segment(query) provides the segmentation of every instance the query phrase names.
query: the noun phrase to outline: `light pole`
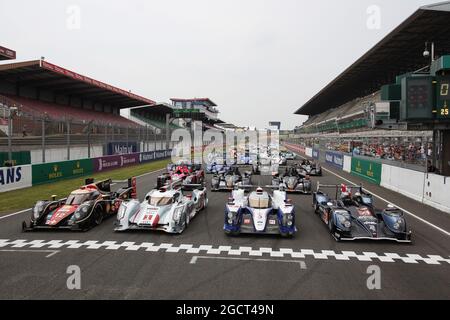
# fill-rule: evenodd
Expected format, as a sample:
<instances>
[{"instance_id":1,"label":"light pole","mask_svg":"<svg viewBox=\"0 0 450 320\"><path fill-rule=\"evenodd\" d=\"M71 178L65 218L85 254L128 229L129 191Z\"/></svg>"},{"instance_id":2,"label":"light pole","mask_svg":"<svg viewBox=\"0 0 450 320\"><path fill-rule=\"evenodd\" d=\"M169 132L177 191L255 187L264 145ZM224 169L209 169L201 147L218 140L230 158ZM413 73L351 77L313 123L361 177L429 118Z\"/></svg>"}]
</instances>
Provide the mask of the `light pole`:
<instances>
[{"instance_id":1,"label":"light pole","mask_svg":"<svg viewBox=\"0 0 450 320\"><path fill-rule=\"evenodd\" d=\"M11 107L7 110L9 110L8 119L8 161L11 166L13 165L12 152L12 144L13 124L13 116L17 111L17 107Z\"/></svg>"}]
</instances>

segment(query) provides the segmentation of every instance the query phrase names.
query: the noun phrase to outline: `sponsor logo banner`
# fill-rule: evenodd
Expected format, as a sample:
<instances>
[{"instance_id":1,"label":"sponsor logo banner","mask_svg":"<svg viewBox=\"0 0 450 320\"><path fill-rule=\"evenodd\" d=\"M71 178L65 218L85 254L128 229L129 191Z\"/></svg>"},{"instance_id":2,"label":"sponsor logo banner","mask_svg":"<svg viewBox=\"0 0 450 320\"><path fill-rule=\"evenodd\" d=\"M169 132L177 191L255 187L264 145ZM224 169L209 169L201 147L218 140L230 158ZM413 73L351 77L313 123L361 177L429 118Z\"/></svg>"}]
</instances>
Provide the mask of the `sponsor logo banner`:
<instances>
[{"instance_id":1,"label":"sponsor logo banner","mask_svg":"<svg viewBox=\"0 0 450 320\"><path fill-rule=\"evenodd\" d=\"M326 159L326 163L330 164L341 169L343 169L344 163L344 158L343 154L335 152L326 152L326 156L325 154Z\"/></svg>"},{"instance_id":2,"label":"sponsor logo banner","mask_svg":"<svg viewBox=\"0 0 450 320\"><path fill-rule=\"evenodd\" d=\"M319 160L319 156L320 156L319 150L315 149L313 149L312 152L312 157L317 160Z\"/></svg>"},{"instance_id":3,"label":"sponsor logo banner","mask_svg":"<svg viewBox=\"0 0 450 320\"><path fill-rule=\"evenodd\" d=\"M351 170L352 174L359 176L375 184L381 184L381 177L382 167L381 163L365 160L360 158L352 157L352 165Z\"/></svg>"},{"instance_id":4,"label":"sponsor logo banner","mask_svg":"<svg viewBox=\"0 0 450 320\"><path fill-rule=\"evenodd\" d=\"M131 154L136 153L139 151L137 142L128 142L128 144L125 142L109 142L107 146L107 153L108 155L112 155Z\"/></svg>"},{"instance_id":5,"label":"sponsor logo banner","mask_svg":"<svg viewBox=\"0 0 450 320\"><path fill-rule=\"evenodd\" d=\"M142 163L150 162L154 160L155 160L155 152L151 151L152 152L144 152L139 154L139 162Z\"/></svg>"},{"instance_id":6,"label":"sponsor logo banner","mask_svg":"<svg viewBox=\"0 0 450 320\"><path fill-rule=\"evenodd\" d=\"M25 166L5 167L0 167L0 192L4 192L24 188L31 187L32 183L32 170L31 165L23 165Z\"/></svg>"},{"instance_id":7,"label":"sponsor logo banner","mask_svg":"<svg viewBox=\"0 0 450 320\"><path fill-rule=\"evenodd\" d=\"M93 161L90 159L85 159L81 160L76 160L60 162L48 163L44 164L32 165L32 183L33 185L56 181L79 176L90 174L93 172Z\"/></svg>"},{"instance_id":8,"label":"sponsor logo banner","mask_svg":"<svg viewBox=\"0 0 450 320\"><path fill-rule=\"evenodd\" d=\"M139 164L140 160L140 155L136 153L134 154L129 154L101 157L93 159L93 168L94 172L100 172L120 168L127 166Z\"/></svg>"}]
</instances>

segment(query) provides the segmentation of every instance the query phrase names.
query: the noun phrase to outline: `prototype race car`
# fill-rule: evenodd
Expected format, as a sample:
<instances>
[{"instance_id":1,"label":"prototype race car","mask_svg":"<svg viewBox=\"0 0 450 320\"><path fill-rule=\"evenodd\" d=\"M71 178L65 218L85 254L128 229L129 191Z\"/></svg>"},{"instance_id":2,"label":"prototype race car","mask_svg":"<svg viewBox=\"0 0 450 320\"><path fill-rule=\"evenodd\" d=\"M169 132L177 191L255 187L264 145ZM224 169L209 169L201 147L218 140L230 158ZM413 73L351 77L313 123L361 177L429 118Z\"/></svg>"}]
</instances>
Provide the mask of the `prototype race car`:
<instances>
[{"instance_id":1,"label":"prototype race car","mask_svg":"<svg viewBox=\"0 0 450 320\"><path fill-rule=\"evenodd\" d=\"M226 161L224 162L219 161L217 162L213 162L207 165L206 168L206 173L209 174L216 174L227 171L231 168L227 165Z\"/></svg>"},{"instance_id":2,"label":"prototype race car","mask_svg":"<svg viewBox=\"0 0 450 320\"><path fill-rule=\"evenodd\" d=\"M169 183L177 181L182 181L183 185L202 184L204 181L205 172L201 169L201 165L191 164L186 164L182 165L178 165L171 171L164 173L157 178L157 189Z\"/></svg>"},{"instance_id":3,"label":"prototype race car","mask_svg":"<svg viewBox=\"0 0 450 320\"><path fill-rule=\"evenodd\" d=\"M251 172L246 172L243 174L241 174L238 167L234 166L227 171L219 174L214 175L211 180L211 191L231 191L236 187L243 186L247 186L251 185Z\"/></svg>"},{"instance_id":4,"label":"prototype race car","mask_svg":"<svg viewBox=\"0 0 450 320\"><path fill-rule=\"evenodd\" d=\"M389 204L385 210L378 210L374 208L372 195L365 192L361 186L331 185L321 185L318 182L318 188L313 197L313 204L315 211L324 223L328 225L329 230L332 235L337 241L344 240L370 239L373 240L391 240L399 242L411 242L411 232L407 227L404 214L401 210ZM323 190L325 188L331 188L336 190L336 195L335 199L330 198ZM352 195L352 188L356 188L357 191Z\"/></svg>"},{"instance_id":5,"label":"prototype race car","mask_svg":"<svg viewBox=\"0 0 450 320\"><path fill-rule=\"evenodd\" d=\"M168 184L160 188L152 190L145 196L145 200L141 203L137 200L133 199L122 203L118 211L115 231L138 230L160 230L169 233L182 233L188 226L192 218L196 216L198 212L206 208L208 204L208 201L206 188L200 185L190 193L184 192L182 188L177 187L177 181L174 185Z\"/></svg>"},{"instance_id":6,"label":"prototype race car","mask_svg":"<svg viewBox=\"0 0 450 320\"><path fill-rule=\"evenodd\" d=\"M246 197L244 189L238 189L233 191L225 207L225 217L224 230L227 235L237 235L241 233L266 234L279 234L284 237L292 237L297 231L295 220L295 212L294 207L284 191L275 189L272 196L261 188L258 188Z\"/></svg>"},{"instance_id":7,"label":"prototype race car","mask_svg":"<svg viewBox=\"0 0 450 320\"><path fill-rule=\"evenodd\" d=\"M252 162L252 173L256 175L271 175L272 171L272 162L271 158L267 155L263 154L265 155L262 155L258 156L257 161Z\"/></svg>"},{"instance_id":8,"label":"prototype race car","mask_svg":"<svg viewBox=\"0 0 450 320\"><path fill-rule=\"evenodd\" d=\"M315 162L312 162L308 160L303 160L298 169L299 174L303 175L316 176L322 176L322 169L320 164Z\"/></svg>"},{"instance_id":9,"label":"prototype race car","mask_svg":"<svg viewBox=\"0 0 450 320\"><path fill-rule=\"evenodd\" d=\"M285 160L295 160L295 156L294 153L293 153L289 151L285 152L283 152L283 156L287 159Z\"/></svg>"},{"instance_id":10,"label":"prototype race car","mask_svg":"<svg viewBox=\"0 0 450 320\"><path fill-rule=\"evenodd\" d=\"M95 183L93 179L86 179L86 185L78 189L73 191L67 198L56 200L56 196L52 196L53 200L46 200L38 201L32 210L31 221L28 226L25 220L22 224L23 231L30 231L38 229L67 229L77 231L85 231L97 225L101 224L104 218L111 216L117 213L121 203L125 200L136 197L136 179L132 178L128 180L128 186L115 192L111 192L111 180L107 180Z\"/></svg>"},{"instance_id":11,"label":"prototype race car","mask_svg":"<svg viewBox=\"0 0 450 320\"><path fill-rule=\"evenodd\" d=\"M312 194L312 188L311 181L309 176L304 176L300 175L295 167L286 168L286 170L283 175L275 174L272 179L272 186L277 187L282 186L286 191L288 193L293 193Z\"/></svg>"}]
</instances>

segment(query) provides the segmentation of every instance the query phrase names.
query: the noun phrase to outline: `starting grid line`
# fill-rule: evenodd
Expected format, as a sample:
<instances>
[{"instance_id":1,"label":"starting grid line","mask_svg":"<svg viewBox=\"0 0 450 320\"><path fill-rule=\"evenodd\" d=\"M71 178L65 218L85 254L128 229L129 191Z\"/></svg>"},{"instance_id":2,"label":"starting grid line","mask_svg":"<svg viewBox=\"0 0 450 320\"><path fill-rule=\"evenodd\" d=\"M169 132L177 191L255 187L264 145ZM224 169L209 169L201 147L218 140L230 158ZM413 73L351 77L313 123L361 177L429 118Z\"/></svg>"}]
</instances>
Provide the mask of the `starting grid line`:
<instances>
[{"instance_id":1,"label":"starting grid line","mask_svg":"<svg viewBox=\"0 0 450 320\"><path fill-rule=\"evenodd\" d=\"M71 240L67 241L59 240L34 240L30 241L26 240L18 240L0 239L0 248L53 249L58 249L65 248L69 249L108 250L118 250L133 251L144 250L148 252L178 253L195 254L239 256L246 255L252 257L259 257L266 256L276 258L286 258L299 259L312 258L318 260L328 260L333 259L337 261L346 261L357 260L363 262L372 262L377 260L384 263L402 262L406 264L415 264L424 263L428 265L433 265L450 264L450 256L446 258L439 255L427 255L426 257L416 254L406 254L402 256L396 253L385 253L381 255L373 252L364 252L360 254L353 251L343 251L339 253L332 250L326 250L316 251L309 249L294 250L292 249L281 249L263 248L255 249L251 247L242 247L233 248L230 246L222 246L214 247L211 245L205 245L195 246L191 244L183 244L177 245L165 243L160 244L127 242L106 241L102 242L96 241L89 241L81 242L78 240Z\"/></svg>"}]
</instances>

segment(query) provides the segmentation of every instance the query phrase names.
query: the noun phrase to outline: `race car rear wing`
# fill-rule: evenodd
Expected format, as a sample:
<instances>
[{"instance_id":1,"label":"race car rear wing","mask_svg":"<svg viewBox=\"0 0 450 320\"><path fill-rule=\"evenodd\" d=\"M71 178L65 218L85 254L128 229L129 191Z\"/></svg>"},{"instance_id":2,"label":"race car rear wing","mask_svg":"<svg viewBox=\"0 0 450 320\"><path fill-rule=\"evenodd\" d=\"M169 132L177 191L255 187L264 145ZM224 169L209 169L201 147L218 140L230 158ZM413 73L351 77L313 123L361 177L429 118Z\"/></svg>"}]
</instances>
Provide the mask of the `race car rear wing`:
<instances>
[{"instance_id":1,"label":"race car rear wing","mask_svg":"<svg viewBox=\"0 0 450 320\"><path fill-rule=\"evenodd\" d=\"M93 178L89 178L85 179L85 186L91 185L95 185L98 189L99 191L106 192L111 192L111 189L112 179L109 179L101 181L95 183L95 179Z\"/></svg>"},{"instance_id":2,"label":"race car rear wing","mask_svg":"<svg viewBox=\"0 0 450 320\"><path fill-rule=\"evenodd\" d=\"M328 188L329 189L335 189L336 191L336 195L335 199L337 199L339 194L339 190L343 188L343 187L348 188L354 188L358 189L362 194L363 192L363 184L357 185L353 184L349 185L348 184L334 185L321 184L320 182L317 182L317 188L316 192L318 192L321 190L319 189L324 189Z\"/></svg>"}]
</instances>

